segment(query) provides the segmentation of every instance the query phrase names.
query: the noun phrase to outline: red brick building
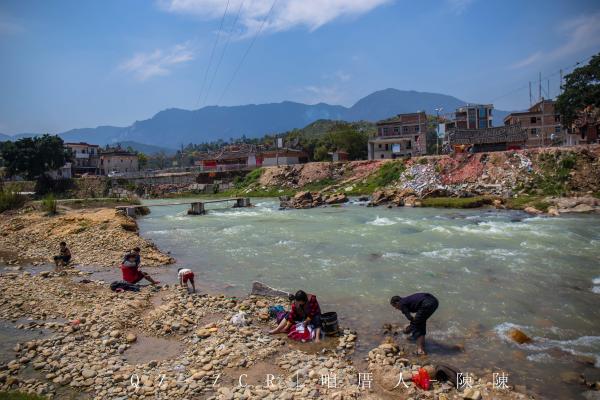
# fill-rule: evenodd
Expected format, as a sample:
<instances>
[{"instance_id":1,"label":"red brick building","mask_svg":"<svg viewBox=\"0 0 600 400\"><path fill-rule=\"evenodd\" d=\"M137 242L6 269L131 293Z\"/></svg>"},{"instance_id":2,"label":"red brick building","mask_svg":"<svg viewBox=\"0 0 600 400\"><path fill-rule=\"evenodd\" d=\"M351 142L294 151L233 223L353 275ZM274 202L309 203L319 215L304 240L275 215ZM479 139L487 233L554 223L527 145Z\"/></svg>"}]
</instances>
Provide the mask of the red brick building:
<instances>
[{"instance_id":1,"label":"red brick building","mask_svg":"<svg viewBox=\"0 0 600 400\"><path fill-rule=\"evenodd\" d=\"M555 102L552 100L546 100L542 100L530 107L527 111L521 112L515 112L510 114L504 118L504 125L513 125L518 124L527 131L528 135L526 147L531 148L565 144L565 134L563 131L559 114L555 112Z\"/></svg>"},{"instance_id":2,"label":"red brick building","mask_svg":"<svg viewBox=\"0 0 600 400\"><path fill-rule=\"evenodd\" d=\"M408 156L423 155L426 153L427 116L425 112L400 114L392 118L377 122L377 131L375 136L369 139L368 144L368 156L369 160L378 159L389 159Z\"/></svg>"}]
</instances>

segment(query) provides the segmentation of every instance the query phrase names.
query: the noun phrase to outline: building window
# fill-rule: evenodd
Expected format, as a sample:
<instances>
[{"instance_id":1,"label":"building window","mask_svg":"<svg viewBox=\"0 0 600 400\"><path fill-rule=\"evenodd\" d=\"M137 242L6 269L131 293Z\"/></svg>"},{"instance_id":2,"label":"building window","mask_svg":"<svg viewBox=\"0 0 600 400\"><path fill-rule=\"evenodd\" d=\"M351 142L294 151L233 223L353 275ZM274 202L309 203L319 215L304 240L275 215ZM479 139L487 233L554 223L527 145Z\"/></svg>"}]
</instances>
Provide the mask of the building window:
<instances>
[{"instance_id":1,"label":"building window","mask_svg":"<svg viewBox=\"0 0 600 400\"><path fill-rule=\"evenodd\" d=\"M403 132L408 132L408 127L403 127Z\"/></svg>"},{"instance_id":2,"label":"building window","mask_svg":"<svg viewBox=\"0 0 600 400\"><path fill-rule=\"evenodd\" d=\"M387 144L385 144L385 150L388 151L389 149L389 145Z\"/></svg>"},{"instance_id":3,"label":"building window","mask_svg":"<svg viewBox=\"0 0 600 400\"><path fill-rule=\"evenodd\" d=\"M394 133L398 133L399 131L399 127L394 127Z\"/></svg>"},{"instance_id":4,"label":"building window","mask_svg":"<svg viewBox=\"0 0 600 400\"><path fill-rule=\"evenodd\" d=\"M382 147L382 145L380 144L378 144L378 148L381 149Z\"/></svg>"},{"instance_id":5,"label":"building window","mask_svg":"<svg viewBox=\"0 0 600 400\"><path fill-rule=\"evenodd\" d=\"M537 117L531 117L530 119L530 123L534 124L537 123Z\"/></svg>"},{"instance_id":6,"label":"building window","mask_svg":"<svg viewBox=\"0 0 600 400\"><path fill-rule=\"evenodd\" d=\"M537 135L537 130L536 128L532 128L531 131L531 135L535 135L533 136Z\"/></svg>"},{"instance_id":7,"label":"building window","mask_svg":"<svg viewBox=\"0 0 600 400\"><path fill-rule=\"evenodd\" d=\"M560 123L560 115L556 114L558 115L555 115L555 122Z\"/></svg>"},{"instance_id":8,"label":"building window","mask_svg":"<svg viewBox=\"0 0 600 400\"><path fill-rule=\"evenodd\" d=\"M380 157L382 160L384 158L384 154L382 153Z\"/></svg>"},{"instance_id":9,"label":"building window","mask_svg":"<svg viewBox=\"0 0 600 400\"><path fill-rule=\"evenodd\" d=\"M561 133L561 127L559 126L555 126L555 133Z\"/></svg>"},{"instance_id":10,"label":"building window","mask_svg":"<svg viewBox=\"0 0 600 400\"><path fill-rule=\"evenodd\" d=\"M420 131L420 127L418 126L419 125L415 126L415 132L419 132Z\"/></svg>"},{"instance_id":11,"label":"building window","mask_svg":"<svg viewBox=\"0 0 600 400\"><path fill-rule=\"evenodd\" d=\"M412 141L409 141L406 147L406 149L412 149Z\"/></svg>"},{"instance_id":12,"label":"building window","mask_svg":"<svg viewBox=\"0 0 600 400\"><path fill-rule=\"evenodd\" d=\"M386 127L387 128L383 128L383 132L385 136L386 135L388 134L388 128Z\"/></svg>"}]
</instances>

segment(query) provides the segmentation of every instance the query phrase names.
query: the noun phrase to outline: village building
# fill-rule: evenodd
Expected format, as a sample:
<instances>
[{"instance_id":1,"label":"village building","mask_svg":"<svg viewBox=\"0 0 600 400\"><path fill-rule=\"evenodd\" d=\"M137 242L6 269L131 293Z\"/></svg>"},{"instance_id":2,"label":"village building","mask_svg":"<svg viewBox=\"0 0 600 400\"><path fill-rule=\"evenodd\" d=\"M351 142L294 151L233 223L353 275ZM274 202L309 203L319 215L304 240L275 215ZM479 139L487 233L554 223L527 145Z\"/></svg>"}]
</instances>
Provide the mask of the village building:
<instances>
[{"instance_id":1,"label":"village building","mask_svg":"<svg viewBox=\"0 0 600 400\"><path fill-rule=\"evenodd\" d=\"M261 146L242 144L225 146L217 151L207 152L200 155L200 159L195 161L195 165L201 167L205 170L225 171L229 170L250 169L264 166L281 165L290 165L308 162L308 155L303 151L289 148L285 148L274 150L266 150Z\"/></svg>"},{"instance_id":2,"label":"village building","mask_svg":"<svg viewBox=\"0 0 600 400\"><path fill-rule=\"evenodd\" d=\"M407 157L426 154L426 148L427 116L425 112L417 112L415 113L400 114L390 119L380 121L376 123L377 130L375 136L370 138L368 142L368 156L369 160L380 159L394 159L400 157Z\"/></svg>"},{"instance_id":3,"label":"village building","mask_svg":"<svg viewBox=\"0 0 600 400\"><path fill-rule=\"evenodd\" d=\"M493 125L493 117L492 112L494 107L493 104L469 104L465 106L457 108L454 114L454 118L444 124L447 132L455 129L463 130L480 129L491 128Z\"/></svg>"},{"instance_id":4,"label":"village building","mask_svg":"<svg viewBox=\"0 0 600 400\"><path fill-rule=\"evenodd\" d=\"M299 164L308 162L308 154L301 150L294 149L288 148L283 148L281 149L264 151L259 155L262 159L262 165L265 166L284 165L288 165Z\"/></svg>"},{"instance_id":5,"label":"village building","mask_svg":"<svg viewBox=\"0 0 600 400\"><path fill-rule=\"evenodd\" d=\"M520 124L522 128L526 130L528 135L527 140L526 147L531 148L565 144L566 138L562 128L560 116L555 110L555 102L551 100L542 99L527 110L523 112L514 112L508 115L504 119L504 125L511 125Z\"/></svg>"},{"instance_id":6,"label":"village building","mask_svg":"<svg viewBox=\"0 0 600 400\"><path fill-rule=\"evenodd\" d=\"M72 173L75 175L82 175L86 174L91 175L98 175L100 172L100 160L99 153L100 148L99 145L91 144L84 142L77 143L65 143L64 147L71 151L72 157Z\"/></svg>"},{"instance_id":7,"label":"village building","mask_svg":"<svg viewBox=\"0 0 600 400\"><path fill-rule=\"evenodd\" d=\"M344 162L349 160L349 153L344 150L337 150L332 153L332 161L335 162Z\"/></svg>"},{"instance_id":8,"label":"village building","mask_svg":"<svg viewBox=\"0 0 600 400\"><path fill-rule=\"evenodd\" d=\"M588 106L584 110L578 111L576 120L568 130L567 137L567 145L574 145L598 143L600 142L600 108L592 106Z\"/></svg>"},{"instance_id":9,"label":"village building","mask_svg":"<svg viewBox=\"0 0 600 400\"><path fill-rule=\"evenodd\" d=\"M140 171L139 170L138 158L137 154L117 148L112 149L102 150L100 154L100 171L102 175L123 174L128 174Z\"/></svg>"},{"instance_id":10,"label":"village building","mask_svg":"<svg viewBox=\"0 0 600 400\"><path fill-rule=\"evenodd\" d=\"M46 175L55 180L62 179L71 179L73 176L73 166L71 162L66 162L63 166L55 170L50 171L46 173Z\"/></svg>"},{"instance_id":11,"label":"village building","mask_svg":"<svg viewBox=\"0 0 600 400\"><path fill-rule=\"evenodd\" d=\"M459 153L462 152L486 152L497 151L516 150L524 148L527 138L527 131L517 124L497 127L493 127L478 129L454 129L448 133L448 143L453 152Z\"/></svg>"}]
</instances>

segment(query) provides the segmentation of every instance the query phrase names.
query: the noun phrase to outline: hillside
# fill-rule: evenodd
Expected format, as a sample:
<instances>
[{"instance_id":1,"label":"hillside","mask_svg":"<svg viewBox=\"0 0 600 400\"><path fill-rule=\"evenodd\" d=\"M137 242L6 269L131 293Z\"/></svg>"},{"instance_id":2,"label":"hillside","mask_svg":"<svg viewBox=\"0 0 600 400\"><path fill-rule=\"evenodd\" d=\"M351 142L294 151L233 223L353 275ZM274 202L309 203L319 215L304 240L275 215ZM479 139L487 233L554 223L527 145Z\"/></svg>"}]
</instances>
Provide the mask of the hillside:
<instances>
[{"instance_id":1,"label":"hillside","mask_svg":"<svg viewBox=\"0 0 600 400\"><path fill-rule=\"evenodd\" d=\"M70 130L59 134L66 141L85 141L102 145L128 141L164 147L176 148L183 144L207 142L220 139L227 140L244 136L251 138L261 137L266 134L279 133L304 127L320 119L339 120L354 122L363 120L372 122L398 114L422 110L435 115L435 108L443 107L445 112L450 112L467 102L448 95L391 89L385 89L371 94L359 100L351 108L323 103L311 105L287 101L279 103L240 105L242 106L208 106L197 110L169 109L161 111L149 119L138 121L127 127L103 126ZM495 125L501 124L507 112L495 110ZM19 137L30 134L14 136Z\"/></svg>"}]
</instances>

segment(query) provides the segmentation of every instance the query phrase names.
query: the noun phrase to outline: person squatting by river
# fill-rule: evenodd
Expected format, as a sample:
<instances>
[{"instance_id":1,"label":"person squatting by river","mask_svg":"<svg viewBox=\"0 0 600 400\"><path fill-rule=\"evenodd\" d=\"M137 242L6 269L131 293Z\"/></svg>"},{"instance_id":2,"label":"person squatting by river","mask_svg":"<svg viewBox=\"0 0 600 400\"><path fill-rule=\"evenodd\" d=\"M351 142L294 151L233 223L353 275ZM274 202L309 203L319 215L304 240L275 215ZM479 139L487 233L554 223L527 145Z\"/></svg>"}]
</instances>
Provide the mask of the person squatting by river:
<instances>
[{"instance_id":1,"label":"person squatting by river","mask_svg":"<svg viewBox=\"0 0 600 400\"><path fill-rule=\"evenodd\" d=\"M277 327L269 332L269 334L288 333L293 325L301 321L305 328L309 325L315 330L315 342L320 342L321 324L321 310L319 304L315 295L307 295L307 293L301 290L298 290L295 295L291 295L289 297L292 302L291 308L286 318L283 319Z\"/></svg>"},{"instance_id":2,"label":"person squatting by river","mask_svg":"<svg viewBox=\"0 0 600 400\"><path fill-rule=\"evenodd\" d=\"M140 249L136 247L132 252L126 254L121 265L122 276L123 280L129 283L134 284L138 283L140 280L145 279L149 281L152 284L156 285L161 282L155 280L148 274L139 270L139 268L141 261L140 253Z\"/></svg>"},{"instance_id":3,"label":"person squatting by river","mask_svg":"<svg viewBox=\"0 0 600 400\"><path fill-rule=\"evenodd\" d=\"M439 303L436 297L428 293L416 293L405 297L393 296L390 301L391 305L402 312L411 323L402 331L406 334L412 334L412 338L416 340L417 346L417 355L426 355L425 348L426 320L435 312L438 307Z\"/></svg>"},{"instance_id":4,"label":"person squatting by river","mask_svg":"<svg viewBox=\"0 0 600 400\"><path fill-rule=\"evenodd\" d=\"M66 242L62 241L59 246L59 255L55 256L54 257L54 261L57 268L60 266L67 266L71 259L71 253L67 246Z\"/></svg>"}]
</instances>

